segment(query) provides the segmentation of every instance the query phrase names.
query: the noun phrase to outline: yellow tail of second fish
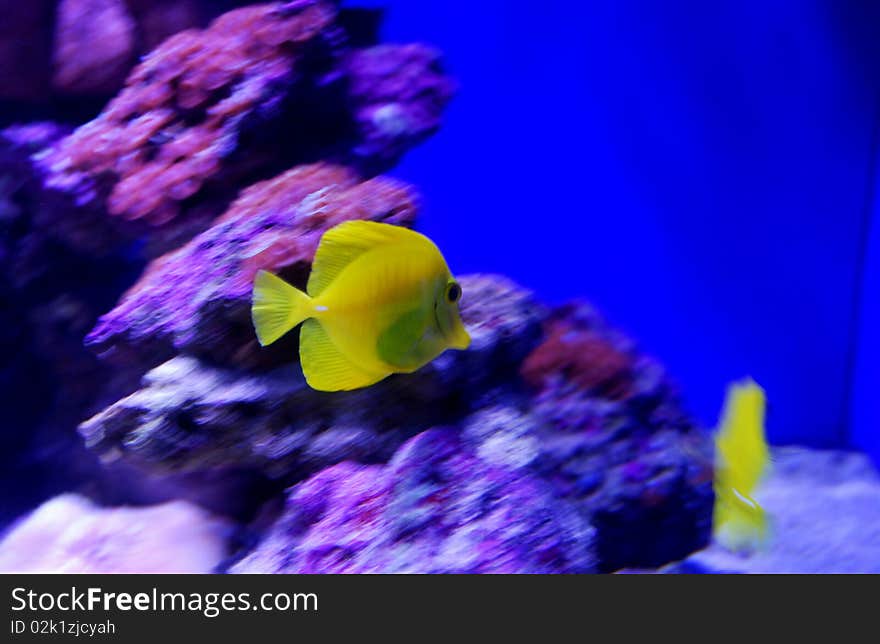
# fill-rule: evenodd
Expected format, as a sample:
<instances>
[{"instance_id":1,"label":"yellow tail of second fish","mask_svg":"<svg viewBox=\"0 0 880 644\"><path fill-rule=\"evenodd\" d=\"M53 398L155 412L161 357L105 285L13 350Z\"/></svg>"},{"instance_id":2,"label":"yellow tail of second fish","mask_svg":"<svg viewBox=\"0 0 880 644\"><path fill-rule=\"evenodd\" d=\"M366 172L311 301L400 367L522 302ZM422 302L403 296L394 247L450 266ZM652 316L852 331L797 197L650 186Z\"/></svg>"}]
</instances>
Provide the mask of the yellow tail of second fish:
<instances>
[{"instance_id":1,"label":"yellow tail of second fish","mask_svg":"<svg viewBox=\"0 0 880 644\"><path fill-rule=\"evenodd\" d=\"M252 318L257 337L262 347L273 343L302 321L312 316L314 311L311 298L307 294L292 286L274 274L261 270L256 275L253 289Z\"/></svg>"}]
</instances>

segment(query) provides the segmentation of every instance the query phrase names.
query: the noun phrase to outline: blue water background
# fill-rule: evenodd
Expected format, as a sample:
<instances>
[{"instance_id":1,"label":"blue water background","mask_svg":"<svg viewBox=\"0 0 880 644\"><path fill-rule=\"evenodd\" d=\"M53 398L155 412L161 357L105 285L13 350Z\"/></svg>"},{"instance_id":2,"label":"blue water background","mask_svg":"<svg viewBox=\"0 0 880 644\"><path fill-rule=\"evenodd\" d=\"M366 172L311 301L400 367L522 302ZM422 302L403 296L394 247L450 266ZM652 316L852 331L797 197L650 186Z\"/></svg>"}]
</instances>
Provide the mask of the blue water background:
<instances>
[{"instance_id":1,"label":"blue water background","mask_svg":"<svg viewBox=\"0 0 880 644\"><path fill-rule=\"evenodd\" d=\"M508 274L552 302L586 297L668 366L696 417L710 426L716 421L726 383L749 373L768 390L770 441L818 446L857 446L880 454L877 362L880 358L880 231L871 225L880 69L880 3L824 0L685 2L668 1L566 2L480 1L413 2L393 1L347 3L388 8L383 37L392 41L424 40L438 46L461 87L440 134L406 158L395 174L417 185L425 200L421 228L437 240L455 272L494 271Z\"/></svg>"}]
</instances>

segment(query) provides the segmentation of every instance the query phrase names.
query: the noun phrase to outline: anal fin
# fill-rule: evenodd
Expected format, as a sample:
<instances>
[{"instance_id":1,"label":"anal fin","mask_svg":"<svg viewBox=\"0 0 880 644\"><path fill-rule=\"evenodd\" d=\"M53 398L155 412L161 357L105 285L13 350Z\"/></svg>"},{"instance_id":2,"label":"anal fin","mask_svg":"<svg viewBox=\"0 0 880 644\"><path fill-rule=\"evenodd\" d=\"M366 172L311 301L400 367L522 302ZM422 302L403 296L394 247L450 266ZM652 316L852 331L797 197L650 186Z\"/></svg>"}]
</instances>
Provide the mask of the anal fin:
<instances>
[{"instance_id":1,"label":"anal fin","mask_svg":"<svg viewBox=\"0 0 880 644\"><path fill-rule=\"evenodd\" d=\"M300 356L302 368L308 384L314 389L324 391L337 391L357 389L371 385L387 377L389 373L380 373L368 372L351 362L334 344L319 321L310 318L303 323L300 339Z\"/></svg>"}]
</instances>

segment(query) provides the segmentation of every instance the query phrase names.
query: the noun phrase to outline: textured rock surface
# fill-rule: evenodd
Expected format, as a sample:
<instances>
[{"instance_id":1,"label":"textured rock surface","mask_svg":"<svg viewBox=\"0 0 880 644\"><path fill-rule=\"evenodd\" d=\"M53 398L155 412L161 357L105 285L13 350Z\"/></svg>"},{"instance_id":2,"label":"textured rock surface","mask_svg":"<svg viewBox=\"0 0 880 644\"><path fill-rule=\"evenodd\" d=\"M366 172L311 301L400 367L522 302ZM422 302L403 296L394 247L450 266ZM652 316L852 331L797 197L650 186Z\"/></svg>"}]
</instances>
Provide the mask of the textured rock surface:
<instances>
[{"instance_id":1,"label":"textured rock surface","mask_svg":"<svg viewBox=\"0 0 880 644\"><path fill-rule=\"evenodd\" d=\"M360 142L354 147L353 152L360 165L373 166L383 169L396 162L405 151L437 130L440 125L440 116L452 93L451 82L442 74L439 52L419 44L403 45L384 45L353 51L348 57L347 66L350 82L349 94L355 107L354 117L359 133Z\"/></svg>"},{"instance_id":2,"label":"textured rock surface","mask_svg":"<svg viewBox=\"0 0 880 644\"><path fill-rule=\"evenodd\" d=\"M541 409L531 410L520 400L519 405L503 398L500 403L480 410L465 421L464 436L466 441L482 459L494 465L522 469L548 482L558 498L568 501L593 523L597 530L596 549L600 570L609 571L626 566L653 566L684 556L708 542L711 517L711 463L707 455L707 441L694 428L686 434L657 421L639 420L629 409L594 400L593 407L607 410L601 418L592 410L594 427L588 430L568 431L548 419ZM566 416L586 408L558 402L553 416Z\"/></svg>"},{"instance_id":3,"label":"textured rock surface","mask_svg":"<svg viewBox=\"0 0 880 644\"><path fill-rule=\"evenodd\" d=\"M104 316L86 341L118 363L155 365L179 351L207 355L212 362L250 364L267 355L280 355L289 363L290 345L261 352L254 335L250 315L250 301L254 274L261 268L281 274L302 287L319 240L325 230L347 219L368 219L401 225L413 225L416 209L415 196L406 185L383 177L361 182L353 172L337 165L301 166L247 189L214 226L179 249L156 260L113 310Z\"/></svg>"},{"instance_id":4,"label":"textured rock surface","mask_svg":"<svg viewBox=\"0 0 880 644\"><path fill-rule=\"evenodd\" d=\"M46 502L10 531L0 543L0 573L210 573L225 558L230 527L196 507L180 501L146 508L126 508L104 509L77 495L63 495Z\"/></svg>"},{"instance_id":5,"label":"textured rock surface","mask_svg":"<svg viewBox=\"0 0 880 644\"><path fill-rule=\"evenodd\" d=\"M613 570L629 565L651 566L682 557L709 541L712 503L712 449L710 436L691 423L678 402L678 396L659 363L639 353L631 341L612 328L587 304L559 308L548 322L546 340L524 361L523 376L538 387L527 414L519 413L519 426L537 425L529 434L531 444L541 447L534 453L533 466L553 482L560 494L575 501L590 516L597 529L597 550L602 570ZM509 416L517 413L509 409L498 411Z\"/></svg>"},{"instance_id":6,"label":"textured rock surface","mask_svg":"<svg viewBox=\"0 0 880 644\"><path fill-rule=\"evenodd\" d=\"M278 115L280 104L304 74L296 67L306 65L304 48L331 26L335 12L331 2L314 1L242 8L221 16L206 30L188 30L175 35L149 54L130 76L126 87L98 117L78 130L41 158L49 187L73 193L78 201L107 200L108 212L128 220L144 219L156 226L167 222L179 214L180 203L202 191L206 180L228 181L230 172L239 175L266 153L257 146L242 150L247 131ZM232 168L227 158L235 151L247 157Z\"/></svg>"},{"instance_id":7,"label":"textured rock surface","mask_svg":"<svg viewBox=\"0 0 880 644\"><path fill-rule=\"evenodd\" d=\"M50 99L66 95L80 98L97 93L109 97L122 87L126 74L136 62L136 57L154 48L166 38L182 30L205 27L211 19L237 5L254 4L254 0L29 0L25 2L1 0L0 8L0 99L10 99L44 107Z\"/></svg>"},{"instance_id":8,"label":"textured rock surface","mask_svg":"<svg viewBox=\"0 0 880 644\"><path fill-rule=\"evenodd\" d=\"M664 572L800 573L880 573L880 475L865 455L856 453L810 450L799 448L778 448L773 451L773 469L757 496L771 519L770 539L764 547L753 552L733 553L716 544L666 568Z\"/></svg>"},{"instance_id":9,"label":"textured rock surface","mask_svg":"<svg viewBox=\"0 0 880 644\"><path fill-rule=\"evenodd\" d=\"M327 158L352 163L372 173L390 167L406 149L434 131L451 93L449 80L441 73L437 54L419 45L373 47L363 51L347 49L344 29L336 23L336 4L327 0L301 0L236 9L219 17L206 30L184 30L165 41L132 71L123 90L98 117L36 156L46 188L80 209L107 208L118 229L134 235L162 228L165 248L203 228L224 209L239 187L295 164Z\"/></svg>"},{"instance_id":10,"label":"textured rock surface","mask_svg":"<svg viewBox=\"0 0 880 644\"><path fill-rule=\"evenodd\" d=\"M463 275L463 317L473 339L468 352L450 352L413 374L399 375L366 390L333 394L311 391L305 384L291 350L287 365L265 372L239 367L211 367L195 357L178 356L146 375L141 390L111 406L80 427L90 447L109 463L118 459L153 472L193 472L233 466L254 468L281 482L293 483L342 461L385 463L403 442L435 425L454 427L466 452L485 465L540 484L558 501L597 529L593 545L596 566L603 571L628 566L655 566L687 555L708 541L711 513L711 444L708 436L687 420L661 367L637 351L632 343L612 329L588 306L570 306L548 314L529 294L502 277ZM613 356L614 369L602 370L595 364L572 369L572 348L590 347L593 356ZM542 321L546 321L545 338L540 344ZM521 365L526 378L520 381L516 375Z\"/></svg>"},{"instance_id":11,"label":"textured rock surface","mask_svg":"<svg viewBox=\"0 0 880 644\"><path fill-rule=\"evenodd\" d=\"M594 572L595 560L592 550L594 530L570 505L555 499L546 483L517 471L487 465L464 448L454 430L428 430L402 446L386 466L362 466L347 462L328 469L292 489L282 517L257 549L234 567L233 572L310 573L497 573Z\"/></svg>"},{"instance_id":12,"label":"textured rock surface","mask_svg":"<svg viewBox=\"0 0 880 644\"><path fill-rule=\"evenodd\" d=\"M494 382L505 381L539 337L542 310L529 294L503 278L487 276L463 276L463 318L472 335L472 348L466 352L450 351L414 374L393 376L371 388L351 392L327 393L314 391L305 384L294 349L278 354L284 365L265 373L230 367L212 367L193 357L179 356L146 374L142 388L84 423L80 428L89 445L106 460L124 459L157 471L189 471L232 466L257 468L273 477L296 480L319 469L347 459L369 462L386 461L401 442L437 423L453 423L465 417ZM280 351L273 346L262 351Z\"/></svg>"}]
</instances>

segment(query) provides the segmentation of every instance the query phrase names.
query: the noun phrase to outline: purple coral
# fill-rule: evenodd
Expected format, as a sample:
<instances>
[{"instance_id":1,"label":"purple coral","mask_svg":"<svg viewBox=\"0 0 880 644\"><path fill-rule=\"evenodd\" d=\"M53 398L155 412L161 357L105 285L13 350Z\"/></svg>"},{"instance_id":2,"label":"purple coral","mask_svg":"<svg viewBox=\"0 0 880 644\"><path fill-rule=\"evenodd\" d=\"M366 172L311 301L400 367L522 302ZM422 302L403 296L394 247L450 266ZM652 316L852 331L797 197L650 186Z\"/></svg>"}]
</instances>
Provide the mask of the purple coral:
<instances>
[{"instance_id":1,"label":"purple coral","mask_svg":"<svg viewBox=\"0 0 880 644\"><path fill-rule=\"evenodd\" d=\"M208 468L215 470L250 469L287 484L344 460L379 462L387 460L402 442L438 422L458 424L482 404L483 393L508 380L511 370L534 345L542 322L531 294L500 277L462 275L459 279L468 296L463 302L462 316L472 333L473 347L468 352L451 351L413 374L396 375L368 389L330 394L309 389L296 362L295 332L289 340L294 344L255 350L251 357L267 354L281 366L267 371L261 366L217 365L216 349L200 360L181 354L146 373L139 389L81 424L80 430L91 450L109 459L123 460L158 474L177 473L198 474ZM218 333L207 340L222 346L236 343L232 325L217 324ZM251 343L254 333L249 326L245 334ZM141 363L133 361L125 363L131 368Z\"/></svg>"},{"instance_id":2,"label":"purple coral","mask_svg":"<svg viewBox=\"0 0 880 644\"><path fill-rule=\"evenodd\" d=\"M316 1L246 7L223 15L206 30L188 30L176 34L148 55L128 78L127 85L98 118L77 130L40 160L49 173L48 187L92 191L92 184L107 193L108 213L130 220L142 219L159 226L178 216L180 202L200 191L207 180L216 178L228 156L239 144L243 119L278 103L294 84L305 45L331 26L336 11L331 2Z\"/></svg>"},{"instance_id":3,"label":"purple coral","mask_svg":"<svg viewBox=\"0 0 880 644\"><path fill-rule=\"evenodd\" d=\"M405 151L437 130L443 108L452 96L453 86L442 73L439 52L419 44L403 45L381 45L351 52L346 64L350 81L349 95L355 107L355 118L362 140L354 149L355 156L383 168L395 163Z\"/></svg>"},{"instance_id":4,"label":"purple coral","mask_svg":"<svg viewBox=\"0 0 880 644\"><path fill-rule=\"evenodd\" d=\"M582 573L595 571L594 530L570 505L556 499L545 483L520 471L488 466L465 449L454 431L434 429L423 433L403 445L386 466L361 466L345 462L322 472L290 490L283 516L258 548L235 566L233 572L322 573L404 572L409 573L536 573L557 572Z\"/></svg>"},{"instance_id":5,"label":"purple coral","mask_svg":"<svg viewBox=\"0 0 880 644\"><path fill-rule=\"evenodd\" d=\"M106 209L116 228L131 236L146 233L165 239L165 248L175 246L181 234L204 228L220 213L234 194L256 176L266 176L297 163L325 159L351 164L370 176L391 166L407 149L435 131L451 94L451 83L440 68L438 54L420 45L380 46L360 50L349 47L333 1L303 0L241 8L220 16L208 28L183 30L166 40L131 71L125 87L96 118L34 157L45 187L81 208Z\"/></svg>"},{"instance_id":6,"label":"purple coral","mask_svg":"<svg viewBox=\"0 0 880 644\"><path fill-rule=\"evenodd\" d=\"M588 305L569 305L555 312L545 339L523 363L523 374L537 389L530 411L542 428L538 434L541 451L535 466L552 480L561 495L574 499L591 514L598 531L597 547L603 571L629 566L652 566L682 557L709 541L712 500L712 452L710 436L692 423L682 409L673 387L659 363L637 352L632 342L611 328Z\"/></svg>"}]
</instances>

